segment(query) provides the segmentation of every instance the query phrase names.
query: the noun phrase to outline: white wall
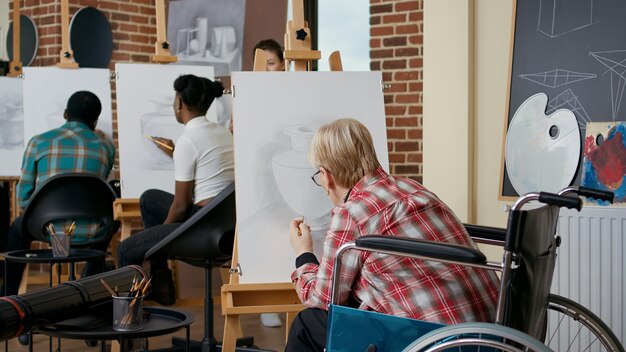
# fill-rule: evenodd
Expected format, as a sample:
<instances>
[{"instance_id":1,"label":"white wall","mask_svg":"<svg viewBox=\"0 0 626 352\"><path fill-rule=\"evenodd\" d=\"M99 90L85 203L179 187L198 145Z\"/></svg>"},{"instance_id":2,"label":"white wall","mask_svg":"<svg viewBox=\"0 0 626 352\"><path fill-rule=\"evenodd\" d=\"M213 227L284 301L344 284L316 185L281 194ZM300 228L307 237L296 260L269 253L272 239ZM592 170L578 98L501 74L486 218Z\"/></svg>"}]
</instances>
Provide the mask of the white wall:
<instances>
[{"instance_id":1,"label":"white wall","mask_svg":"<svg viewBox=\"0 0 626 352\"><path fill-rule=\"evenodd\" d=\"M424 185L433 191L452 208L462 221L481 225L506 227L507 214L503 210L507 202L498 201L506 100L508 95L509 55L511 39L513 0L424 0ZM480 246L490 260L500 260L501 249L490 246Z\"/></svg>"},{"instance_id":2,"label":"white wall","mask_svg":"<svg viewBox=\"0 0 626 352\"><path fill-rule=\"evenodd\" d=\"M424 121L424 135L423 139L424 153L424 162L423 179L424 185L433 191L452 208L462 221L472 221L474 208L470 203L473 197L472 146L473 142L472 127L473 110L472 87L473 64L472 43L473 1L457 0L424 0Z\"/></svg>"},{"instance_id":3,"label":"white wall","mask_svg":"<svg viewBox=\"0 0 626 352\"><path fill-rule=\"evenodd\" d=\"M450 205L463 221L484 225L505 227L506 223L505 202L498 201L506 100L508 93L509 57L513 0L424 0L424 183Z\"/></svg>"}]
</instances>

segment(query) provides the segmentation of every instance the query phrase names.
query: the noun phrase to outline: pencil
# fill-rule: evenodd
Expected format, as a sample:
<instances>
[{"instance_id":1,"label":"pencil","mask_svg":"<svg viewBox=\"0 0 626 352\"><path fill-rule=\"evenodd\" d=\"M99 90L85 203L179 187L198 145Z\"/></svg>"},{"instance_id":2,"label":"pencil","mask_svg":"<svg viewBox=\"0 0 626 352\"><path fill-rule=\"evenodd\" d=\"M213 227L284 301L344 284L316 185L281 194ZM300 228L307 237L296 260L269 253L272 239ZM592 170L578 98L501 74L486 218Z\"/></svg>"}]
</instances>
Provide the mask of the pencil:
<instances>
[{"instance_id":1,"label":"pencil","mask_svg":"<svg viewBox=\"0 0 626 352\"><path fill-rule=\"evenodd\" d=\"M154 137L150 136L144 135L144 137L161 146L167 149L171 150L175 149L173 147L160 141L155 139Z\"/></svg>"}]
</instances>

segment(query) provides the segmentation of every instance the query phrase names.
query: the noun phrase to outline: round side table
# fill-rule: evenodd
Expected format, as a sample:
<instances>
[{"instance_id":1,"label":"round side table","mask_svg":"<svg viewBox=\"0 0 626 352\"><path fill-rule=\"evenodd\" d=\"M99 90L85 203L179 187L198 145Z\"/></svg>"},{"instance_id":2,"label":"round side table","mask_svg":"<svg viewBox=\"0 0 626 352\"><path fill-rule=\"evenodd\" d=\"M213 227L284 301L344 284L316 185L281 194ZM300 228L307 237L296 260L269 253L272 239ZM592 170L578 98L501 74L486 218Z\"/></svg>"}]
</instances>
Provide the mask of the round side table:
<instances>
[{"instance_id":1,"label":"round side table","mask_svg":"<svg viewBox=\"0 0 626 352\"><path fill-rule=\"evenodd\" d=\"M104 262L106 253L98 250L87 249L71 248L67 257L54 257L51 249L23 250L18 250L0 254L5 258L5 268L4 277L6 282L8 273L6 263L12 262L29 264L34 263L50 265L49 278L49 286L53 286L52 265L54 264L69 263L69 273L68 280L75 280L75 263L96 259L102 259L102 268L104 271ZM61 267L57 264L58 282L60 284L61 276ZM28 343L32 351L32 330L29 334L29 341ZM8 340L5 344L5 350L8 350ZM50 348L52 348L52 337L50 337ZM61 344L59 339L58 343L59 349Z\"/></svg>"},{"instance_id":2,"label":"round side table","mask_svg":"<svg viewBox=\"0 0 626 352\"><path fill-rule=\"evenodd\" d=\"M106 351L104 340L119 340L120 344L120 351L125 352L125 340L129 339L153 337L172 333L184 328L186 329L186 351L190 351L190 333L189 326L194 320L193 316L189 313L170 308L144 306L143 311L149 313L149 317L144 320L142 329L133 331L119 331L113 330L112 322L90 329L82 329L79 327L71 328L60 322L54 325L37 327L39 333L53 337L87 340L101 340L101 351Z\"/></svg>"},{"instance_id":3,"label":"round side table","mask_svg":"<svg viewBox=\"0 0 626 352\"><path fill-rule=\"evenodd\" d=\"M67 263L71 264L68 278L70 281L75 279L74 264L77 262L82 262L94 259L100 259L104 260L106 253L98 250L71 248L67 257L54 257L50 249L26 250L20 250L3 253L6 262L13 262L29 264L34 263L46 263L50 265L56 264ZM49 279L49 286L52 286L52 270L50 270ZM5 265L5 279L7 274ZM56 270L60 271L60 267Z\"/></svg>"}]
</instances>

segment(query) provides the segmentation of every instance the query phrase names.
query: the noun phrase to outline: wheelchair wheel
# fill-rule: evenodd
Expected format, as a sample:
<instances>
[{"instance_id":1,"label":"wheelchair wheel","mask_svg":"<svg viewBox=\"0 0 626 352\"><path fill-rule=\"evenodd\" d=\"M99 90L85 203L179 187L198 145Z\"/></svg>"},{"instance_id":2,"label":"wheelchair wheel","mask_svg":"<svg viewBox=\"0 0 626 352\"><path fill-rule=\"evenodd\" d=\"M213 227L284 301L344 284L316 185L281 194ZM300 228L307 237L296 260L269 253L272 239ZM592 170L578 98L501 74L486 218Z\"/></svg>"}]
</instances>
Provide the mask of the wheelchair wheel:
<instances>
[{"instance_id":1,"label":"wheelchair wheel","mask_svg":"<svg viewBox=\"0 0 626 352\"><path fill-rule=\"evenodd\" d=\"M548 300L548 317L547 332L545 340L548 345L553 349L557 351L607 351L624 352L624 349L617 337L603 321L588 309L571 300L557 295L551 294Z\"/></svg>"},{"instance_id":2,"label":"wheelchair wheel","mask_svg":"<svg viewBox=\"0 0 626 352\"><path fill-rule=\"evenodd\" d=\"M496 350L512 352L530 351L539 352L546 352L551 351L547 346L532 337L517 330L504 326L487 323L462 323L464 324L451 325L440 328L424 335L407 347L403 352L434 351L455 351L464 350L458 348L463 346L474 347L490 347Z\"/></svg>"}]
</instances>

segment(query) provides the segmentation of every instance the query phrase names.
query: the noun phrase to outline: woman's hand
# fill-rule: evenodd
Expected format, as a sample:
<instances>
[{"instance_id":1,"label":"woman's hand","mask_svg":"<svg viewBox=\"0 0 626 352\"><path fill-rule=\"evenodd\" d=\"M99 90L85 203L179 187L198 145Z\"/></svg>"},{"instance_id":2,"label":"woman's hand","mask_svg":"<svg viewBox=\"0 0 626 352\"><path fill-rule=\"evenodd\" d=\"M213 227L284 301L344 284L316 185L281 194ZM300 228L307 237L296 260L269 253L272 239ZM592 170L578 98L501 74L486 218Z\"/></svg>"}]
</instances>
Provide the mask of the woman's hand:
<instances>
[{"instance_id":1,"label":"woman's hand","mask_svg":"<svg viewBox=\"0 0 626 352\"><path fill-rule=\"evenodd\" d=\"M297 256L307 252L313 252L313 248L310 227L304 223L304 217L299 217L294 219L290 223L290 241L293 248Z\"/></svg>"},{"instance_id":2,"label":"woman's hand","mask_svg":"<svg viewBox=\"0 0 626 352\"><path fill-rule=\"evenodd\" d=\"M169 139L160 137L152 136L152 140L158 148L164 152L164 153L170 157L173 157L174 145L173 141Z\"/></svg>"}]
</instances>

